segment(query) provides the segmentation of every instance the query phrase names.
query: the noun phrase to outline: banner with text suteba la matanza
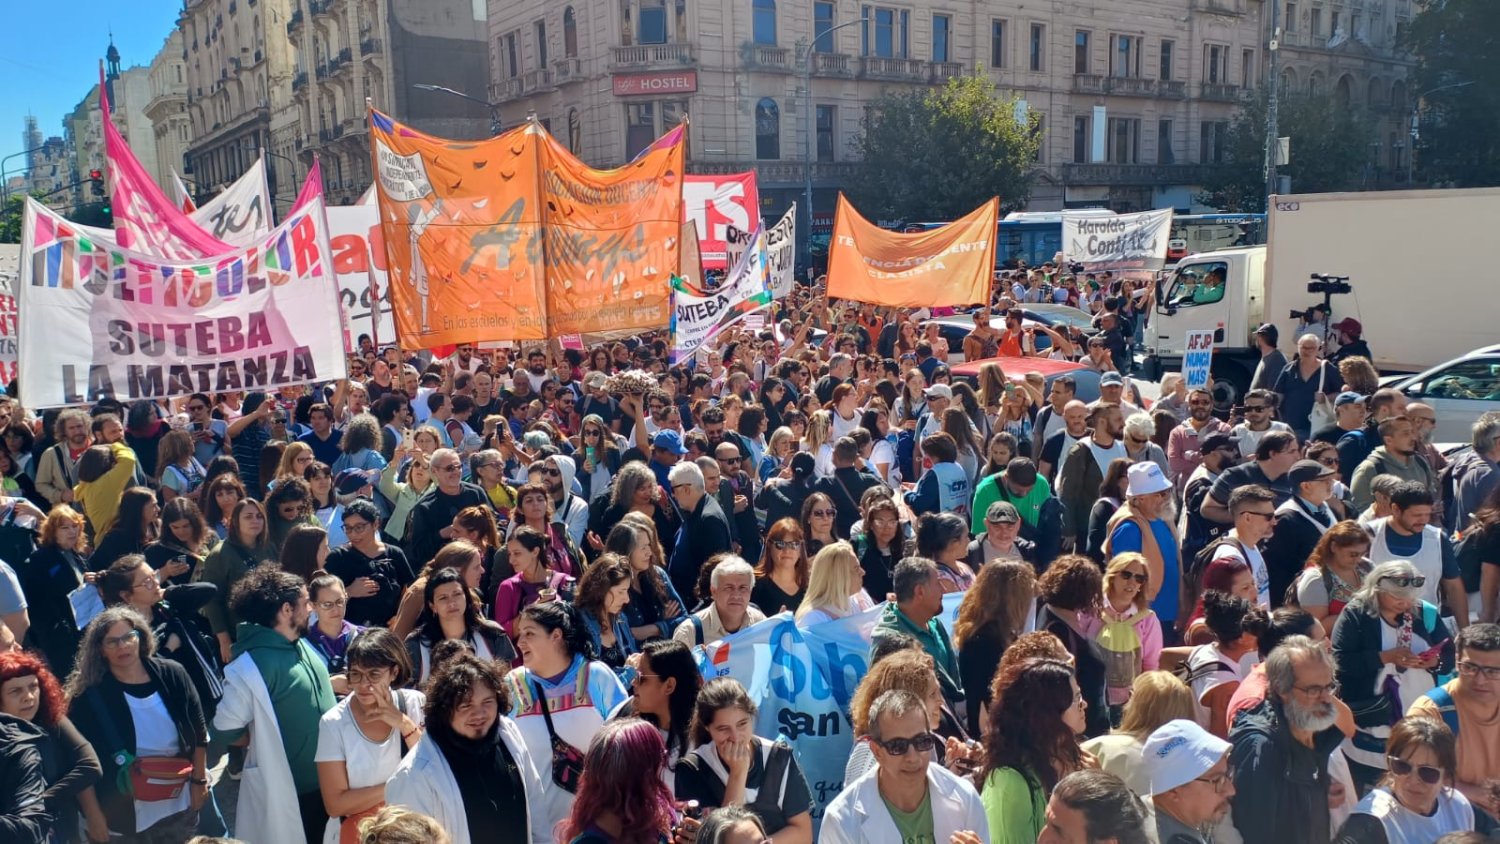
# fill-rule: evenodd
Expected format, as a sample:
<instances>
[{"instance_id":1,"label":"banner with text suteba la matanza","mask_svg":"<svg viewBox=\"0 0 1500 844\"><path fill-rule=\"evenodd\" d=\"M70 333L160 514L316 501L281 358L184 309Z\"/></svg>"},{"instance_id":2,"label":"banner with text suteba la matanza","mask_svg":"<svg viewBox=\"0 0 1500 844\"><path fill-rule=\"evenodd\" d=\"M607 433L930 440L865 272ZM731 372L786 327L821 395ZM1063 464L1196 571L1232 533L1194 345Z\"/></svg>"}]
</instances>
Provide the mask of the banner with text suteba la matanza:
<instances>
[{"instance_id":1,"label":"banner with text suteba la matanza","mask_svg":"<svg viewBox=\"0 0 1500 844\"><path fill-rule=\"evenodd\" d=\"M24 224L19 290L22 400L32 407L43 408L87 403L109 394L123 401L184 396L196 392L265 390L346 377L332 255L322 199L297 209L262 241L216 257L181 261L132 252L110 243L96 242L42 205L28 199Z\"/></svg>"}]
</instances>

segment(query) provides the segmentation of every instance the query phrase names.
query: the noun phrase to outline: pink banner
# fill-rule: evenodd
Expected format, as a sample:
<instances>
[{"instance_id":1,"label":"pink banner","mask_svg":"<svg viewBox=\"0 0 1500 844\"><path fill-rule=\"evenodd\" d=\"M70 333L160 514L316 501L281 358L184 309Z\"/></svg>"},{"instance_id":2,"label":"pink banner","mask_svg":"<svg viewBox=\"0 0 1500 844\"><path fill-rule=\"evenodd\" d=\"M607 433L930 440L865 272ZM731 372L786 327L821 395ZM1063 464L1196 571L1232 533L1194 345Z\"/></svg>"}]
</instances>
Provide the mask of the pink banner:
<instances>
[{"instance_id":1,"label":"pink banner","mask_svg":"<svg viewBox=\"0 0 1500 844\"><path fill-rule=\"evenodd\" d=\"M728 242L734 233L746 238L760 225L759 199L755 171L715 176L689 175L684 178L683 193L684 222L694 222L698 232L703 269L724 270L728 268Z\"/></svg>"}]
</instances>

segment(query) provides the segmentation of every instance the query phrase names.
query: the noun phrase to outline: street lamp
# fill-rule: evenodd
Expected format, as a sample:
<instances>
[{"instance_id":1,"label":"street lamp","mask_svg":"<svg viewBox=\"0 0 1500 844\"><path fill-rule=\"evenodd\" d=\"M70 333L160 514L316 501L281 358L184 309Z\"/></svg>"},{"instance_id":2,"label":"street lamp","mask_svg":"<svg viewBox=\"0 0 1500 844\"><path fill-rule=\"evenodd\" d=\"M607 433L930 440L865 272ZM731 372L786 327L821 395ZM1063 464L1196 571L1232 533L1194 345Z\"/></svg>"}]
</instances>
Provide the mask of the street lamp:
<instances>
[{"instance_id":1,"label":"street lamp","mask_svg":"<svg viewBox=\"0 0 1500 844\"><path fill-rule=\"evenodd\" d=\"M1428 90L1417 95L1413 100L1410 127L1411 147L1407 160L1407 185L1411 185L1414 179L1414 162L1419 136L1419 116L1422 100L1432 94L1446 90L1460 88L1475 84L1475 81L1471 80L1442 85Z\"/></svg>"},{"instance_id":2,"label":"street lamp","mask_svg":"<svg viewBox=\"0 0 1500 844\"><path fill-rule=\"evenodd\" d=\"M814 26L813 39L803 47L802 64L803 86L805 101L805 135L804 139L805 165L805 202L807 214L807 225L805 237L805 263L810 271L812 262L813 196L813 165L814 161L813 140L816 131L814 109L811 95L812 59L818 39L829 36L829 46L833 46L832 34L842 28L864 23L864 19L855 19L824 29L820 34Z\"/></svg>"},{"instance_id":3,"label":"street lamp","mask_svg":"<svg viewBox=\"0 0 1500 844\"><path fill-rule=\"evenodd\" d=\"M411 86L421 91L442 93L483 105L489 110L491 119L491 129L492 135L501 135L502 127L499 112L499 104L490 102L451 88L434 84L416 83Z\"/></svg>"},{"instance_id":4,"label":"street lamp","mask_svg":"<svg viewBox=\"0 0 1500 844\"><path fill-rule=\"evenodd\" d=\"M9 196L8 179L5 169L5 162L13 158L46 150L45 146L31 148L5 156L0 159L0 201L8 201Z\"/></svg>"}]
</instances>

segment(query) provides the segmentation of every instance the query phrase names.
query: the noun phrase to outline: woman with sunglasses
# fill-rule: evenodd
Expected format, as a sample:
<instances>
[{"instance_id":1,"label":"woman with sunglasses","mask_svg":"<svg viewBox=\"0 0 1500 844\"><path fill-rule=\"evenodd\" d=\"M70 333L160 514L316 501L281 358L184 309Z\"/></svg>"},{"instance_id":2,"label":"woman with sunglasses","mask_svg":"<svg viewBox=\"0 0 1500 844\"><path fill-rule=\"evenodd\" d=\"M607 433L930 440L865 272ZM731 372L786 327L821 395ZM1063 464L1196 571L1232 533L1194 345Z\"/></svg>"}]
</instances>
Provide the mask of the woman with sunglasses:
<instances>
[{"instance_id":1,"label":"woman with sunglasses","mask_svg":"<svg viewBox=\"0 0 1500 844\"><path fill-rule=\"evenodd\" d=\"M273 553L279 553L293 527L303 524L320 526L312 512L312 501L310 489L306 481L299 477L289 477L284 479L266 496L265 505L267 513L267 542Z\"/></svg>"},{"instance_id":2,"label":"woman with sunglasses","mask_svg":"<svg viewBox=\"0 0 1500 844\"><path fill-rule=\"evenodd\" d=\"M1335 622L1332 637L1337 679L1344 699L1354 712L1357 732L1345 750L1355 782L1363 788L1375 784L1386 771L1385 745L1395 719L1436 685L1436 676L1453 671L1455 649L1435 607L1420 600L1426 579L1410 561L1394 560L1376 565Z\"/></svg>"},{"instance_id":3,"label":"woman with sunglasses","mask_svg":"<svg viewBox=\"0 0 1500 844\"><path fill-rule=\"evenodd\" d=\"M546 539L545 551L546 565L553 571L575 578L582 572L583 556L563 524L553 521L553 499L542 484L533 482L521 486L517 492L518 503L510 529L511 536L522 526L529 527ZM508 559L508 553L503 552L496 555L494 566L501 571L507 566L519 572L520 566Z\"/></svg>"},{"instance_id":4,"label":"woman with sunglasses","mask_svg":"<svg viewBox=\"0 0 1500 844\"><path fill-rule=\"evenodd\" d=\"M1060 779L1091 764L1079 745L1079 736L1084 732L1086 704L1069 664L1051 659L1031 659L1008 666L994 679L994 702L989 711L989 729L984 739L985 761L976 779L981 785L981 798L989 823L990 840L996 844L1029 844L1036 841L1046 821L1046 808L1050 793Z\"/></svg>"},{"instance_id":5,"label":"woman with sunglasses","mask_svg":"<svg viewBox=\"0 0 1500 844\"><path fill-rule=\"evenodd\" d=\"M580 437L582 447L573 455L579 462L578 479L582 487L584 499L592 505L595 500L609 495L614 476L622 464L622 452L600 414L589 414L582 419Z\"/></svg>"},{"instance_id":6,"label":"woman with sunglasses","mask_svg":"<svg viewBox=\"0 0 1500 844\"><path fill-rule=\"evenodd\" d=\"M1384 750L1388 771L1377 786L1360 801L1332 844L1423 844L1437 841L1448 833L1475 830L1475 811L1471 803L1455 786L1456 744L1454 735L1440 720L1421 717L1406 717L1393 726Z\"/></svg>"},{"instance_id":7,"label":"woman with sunglasses","mask_svg":"<svg viewBox=\"0 0 1500 844\"><path fill-rule=\"evenodd\" d=\"M813 492L808 495L801 505L801 523L805 554L809 557L813 556L826 545L839 541L836 531L837 509L829 495L819 492Z\"/></svg>"},{"instance_id":8,"label":"woman with sunglasses","mask_svg":"<svg viewBox=\"0 0 1500 844\"><path fill-rule=\"evenodd\" d=\"M1162 624L1151 609L1147 594L1150 576L1145 558L1140 553L1126 552L1111 558L1104 573L1104 595L1099 614L1083 614L1080 619L1084 631L1098 643L1106 658L1106 691L1112 723L1118 723L1120 714L1130 695L1135 678L1142 672L1158 670L1163 641Z\"/></svg>"},{"instance_id":9,"label":"woman with sunglasses","mask_svg":"<svg viewBox=\"0 0 1500 844\"><path fill-rule=\"evenodd\" d=\"M612 714L612 718L639 717L653 724L661 734L667 748L667 764L662 773L662 779L669 789L674 787L676 770L680 760L691 748L689 732L698 693L704 682L692 651L685 645L670 638L646 643L629 661L632 668L630 684L631 697Z\"/></svg>"},{"instance_id":10,"label":"woman with sunglasses","mask_svg":"<svg viewBox=\"0 0 1500 844\"><path fill-rule=\"evenodd\" d=\"M740 682L726 677L709 681L698 694L693 723L693 741L699 746L681 760L674 789L678 800L697 800L701 807L742 806L758 815L768 833L777 844L812 844L811 794L799 764L785 742L773 742L755 734L756 706Z\"/></svg>"},{"instance_id":11,"label":"woman with sunglasses","mask_svg":"<svg viewBox=\"0 0 1500 844\"><path fill-rule=\"evenodd\" d=\"M379 491L392 503L391 516L385 523L385 535L390 542L400 544L406 536L408 518L415 504L433 483L433 476L429 466L427 454L417 447L409 446L404 442L397 446L394 459L381 472L378 484ZM399 480L404 468L405 482Z\"/></svg>"},{"instance_id":12,"label":"woman with sunglasses","mask_svg":"<svg viewBox=\"0 0 1500 844\"><path fill-rule=\"evenodd\" d=\"M755 582L750 601L767 616L786 611L797 612L808 589L809 567L808 556L805 552L802 527L793 519L780 519L768 529L761 559L755 571Z\"/></svg>"},{"instance_id":13,"label":"woman with sunglasses","mask_svg":"<svg viewBox=\"0 0 1500 844\"><path fill-rule=\"evenodd\" d=\"M1331 633L1338 617L1371 571L1372 566L1366 557L1372 544L1370 536L1357 522L1346 520L1335 524L1323 534L1307 560L1306 567L1298 576L1293 586L1298 606L1320 621L1326 633Z\"/></svg>"}]
</instances>

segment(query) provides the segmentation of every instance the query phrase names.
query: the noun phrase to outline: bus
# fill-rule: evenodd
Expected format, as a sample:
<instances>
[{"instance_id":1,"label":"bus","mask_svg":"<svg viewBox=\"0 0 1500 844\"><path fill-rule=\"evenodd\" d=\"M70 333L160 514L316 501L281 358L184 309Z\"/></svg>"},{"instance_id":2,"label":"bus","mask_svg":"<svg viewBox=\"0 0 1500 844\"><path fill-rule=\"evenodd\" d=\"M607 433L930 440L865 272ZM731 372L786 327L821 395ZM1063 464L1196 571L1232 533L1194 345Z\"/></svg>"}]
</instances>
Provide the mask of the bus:
<instances>
[{"instance_id":1,"label":"bus","mask_svg":"<svg viewBox=\"0 0 1500 844\"><path fill-rule=\"evenodd\" d=\"M1236 214L1215 214L1174 215L1167 250L1167 264L1174 264L1189 255L1236 247L1266 244L1266 215L1262 213Z\"/></svg>"}]
</instances>

